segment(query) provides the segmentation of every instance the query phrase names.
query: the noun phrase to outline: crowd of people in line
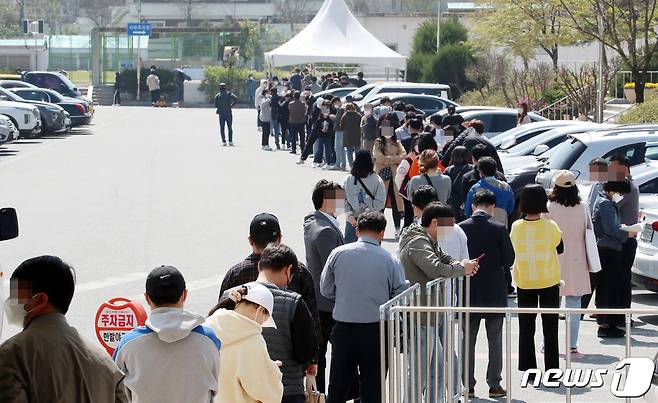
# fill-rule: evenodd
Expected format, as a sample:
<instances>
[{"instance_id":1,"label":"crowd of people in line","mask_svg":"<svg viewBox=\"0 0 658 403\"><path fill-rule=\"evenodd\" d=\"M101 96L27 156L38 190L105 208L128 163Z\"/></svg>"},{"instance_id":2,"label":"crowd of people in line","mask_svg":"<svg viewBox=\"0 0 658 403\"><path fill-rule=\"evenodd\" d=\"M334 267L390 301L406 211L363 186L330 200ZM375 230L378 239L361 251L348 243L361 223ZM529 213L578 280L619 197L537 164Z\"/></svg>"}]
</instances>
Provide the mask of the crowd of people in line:
<instances>
[{"instance_id":1,"label":"crowd of people in line","mask_svg":"<svg viewBox=\"0 0 658 403\"><path fill-rule=\"evenodd\" d=\"M25 329L0 346L0 401L8 403L65 401L90 402L305 402L305 394L314 390L326 394L329 403L354 399L366 403L381 403L379 307L414 283L424 286L436 278L471 277L470 305L476 307L507 307L514 277L518 307L560 307L562 298L567 307L587 307L595 289L598 308L629 308L631 303L630 268L634 259L636 233L624 228L638 222L638 192L630 173L628 159L622 155L590 162L590 177L597 181L583 201L572 172L559 170L548 193L539 185L527 185L517 198L507 183L494 146L482 135L485 125L480 121L464 122L453 109L444 119L426 118L409 105L366 106L363 114L350 102L343 108L340 99L311 101L312 111L297 91L290 94L290 120L267 121L278 93L275 87L261 90L260 113L264 141L273 126L278 147L288 143L295 152L296 140L286 134L311 125L310 137L302 147L302 162L318 140L317 162L350 170L342 184L321 179L312 190L313 211L304 218L305 264L283 243L279 220L270 212L254 216L249 229L250 255L229 269L220 286L218 300L205 316L184 310L188 293L182 273L169 265L156 268L146 278L145 298L152 311L146 325L125 334L112 359L84 341L64 318L74 294L74 269L52 255L29 259L11 274L12 293L6 304L7 318ZM469 369L465 375L470 398L475 396L474 355L479 326L484 319L488 342L487 395L493 399L507 395L502 386L502 314L470 314ZM518 370L537 368L534 340L536 314L519 314ZM559 368L558 314L542 314L544 369ZM432 401L431 385L442 376L442 352L440 347L421 367L425 402ZM598 337L623 337L623 315L598 315ZM388 222L383 212L390 207L399 248L393 255L381 246ZM569 354L578 354L579 316L572 315ZM420 345L433 345L438 336L430 324L421 323ZM300 102L299 111L316 118L296 119L295 102ZM587 244L589 230L596 236L593 253ZM304 85L291 76L291 89ZM328 342L332 348L329 368L326 359ZM351 130L358 131L358 141L351 142ZM433 382L425 386L427 370Z\"/></svg>"}]
</instances>

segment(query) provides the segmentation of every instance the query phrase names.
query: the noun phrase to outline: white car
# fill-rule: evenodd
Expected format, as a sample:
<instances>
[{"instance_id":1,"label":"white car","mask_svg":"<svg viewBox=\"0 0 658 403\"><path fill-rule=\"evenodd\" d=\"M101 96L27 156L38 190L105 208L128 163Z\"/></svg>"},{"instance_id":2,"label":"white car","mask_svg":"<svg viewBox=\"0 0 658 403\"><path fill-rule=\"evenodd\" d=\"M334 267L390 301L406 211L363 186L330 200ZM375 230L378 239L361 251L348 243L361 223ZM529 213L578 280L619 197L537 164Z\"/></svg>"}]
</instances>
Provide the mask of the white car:
<instances>
[{"instance_id":1,"label":"white car","mask_svg":"<svg viewBox=\"0 0 658 403\"><path fill-rule=\"evenodd\" d=\"M22 137L37 135L41 132L42 128L40 111L36 106L29 104L19 102L7 101L0 101L0 114L4 115L10 118L15 127L19 130L21 138Z\"/></svg>"},{"instance_id":2,"label":"white car","mask_svg":"<svg viewBox=\"0 0 658 403\"><path fill-rule=\"evenodd\" d=\"M517 121L518 113L517 109L503 108L472 109L461 113L458 107L457 112L463 117L465 121L476 120L480 120L484 123L485 129L483 135L489 139L493 138L504 132L517 127ZM546 121L547 119L531 111L528 115L532 122Z\"/></svg>"},{"instance_id":3,"label":"white car","mask_svg":"<svg viewBox=\"0 0 658 403\"><path fill-rule=\"evenodd\" d=\"M534 182L542 185L546 189L550 188L553 176L557 170L571 170L580 181L589 181L589 162L596 158L606 158L616 155L625 155L629 160L632 166L644 163L648 144L658 144L658 130L649 126L645 129L634 128L630 129L621 127L610 130L596 131L581 133L576 133L569 136L567 140L553 149L544 167L540 168Z\"/></svg>"},{"instance_id":4,"label":"white car","mask_svg":"<svg viewBox=\"0 0 658 403\"><path fill-rule=\"evenodd\" d=\"M587 125L587 122L574 121L570 120L548 120L544 121L539 121L515 127L491 138L490 141L496 148L508 149L524 143L537 137L542 134L554 129L570 126Z\"/></svg>"},{"instance_id":5,"label":"white car","mask_svg":"<svg viewBox=\"0 0 658 403\"><path fill-rule=\"evenodd\" d=\"M18 130L9 118L3 115L0 115L0 144L9 143L18 139L19 135Z\"/></svg>"},{"instance_id":6,"label":"white car","mask_svg":"<svg viewBox=\"0 0 658 403\"><path fill-rule=\"evenodd\" d=\"M653 209L644 210L642 220L643 228L642 232L638 235L638 245L634 264L631 270L634 283L644 286L648 290L658 292L658 209L654 207Z\"/></svg>"},{"instance_id":7,"label":"white car","mask_svg":"<svg viewBox=\"0 0 658 403\"><path fill-rule=\"evenodd\" d=\"M366 103L375 98L377 94L384 93L400 93L419 94L439 96L440 98L452 99L450 86L443 84L422 83L400 82L388 82L386 83L381 83L375 86L365 95L364 94L361 102Z\"/></svg>"}]
</instances>

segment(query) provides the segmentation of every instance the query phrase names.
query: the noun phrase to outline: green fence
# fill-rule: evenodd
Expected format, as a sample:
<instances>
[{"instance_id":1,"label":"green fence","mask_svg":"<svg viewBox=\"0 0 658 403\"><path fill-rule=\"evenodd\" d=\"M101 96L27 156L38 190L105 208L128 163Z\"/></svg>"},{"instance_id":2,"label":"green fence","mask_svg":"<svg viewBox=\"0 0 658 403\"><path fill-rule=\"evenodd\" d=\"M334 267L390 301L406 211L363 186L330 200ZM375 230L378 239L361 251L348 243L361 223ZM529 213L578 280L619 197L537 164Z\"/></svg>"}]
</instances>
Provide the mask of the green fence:
<instances>
[{"instance_id":1,"label":"green fence","mask_svg":"<svg viewBox=\"0 0 658 403\"><path fill-rule=\"evenodd\" d=\"M184 66L205 66L220 65L224 46L220 32L194 33L179 32L173 33L159 33L155 32L149 37L130 37L123 33L105 33L101 33L99 44L101 48L99 52L102 82L106 83L114 81L114 72L119 71L124 68L136 68L137 57L140 56L143 64L155 64L164 68L174 68ZM48 38L49 59L48 70L67 70L74 81L82 82L90 80L90 73L92 66L92 39L90 35L55 35Z\"/></svg>"}]
</instances>

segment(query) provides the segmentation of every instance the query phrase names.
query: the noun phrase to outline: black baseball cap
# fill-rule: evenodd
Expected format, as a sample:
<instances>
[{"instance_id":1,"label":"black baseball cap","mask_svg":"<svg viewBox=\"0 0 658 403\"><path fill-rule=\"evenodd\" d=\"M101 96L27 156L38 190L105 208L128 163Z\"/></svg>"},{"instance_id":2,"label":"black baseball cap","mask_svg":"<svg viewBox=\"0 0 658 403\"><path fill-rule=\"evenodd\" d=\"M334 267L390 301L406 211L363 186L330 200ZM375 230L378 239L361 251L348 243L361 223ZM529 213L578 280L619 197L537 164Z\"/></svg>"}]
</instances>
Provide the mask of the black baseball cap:
<instances>
[{"instance_id":1,"label":"black baseball cap","mask_svg":"<svg viewBox=\"0 0 658 403\"><path fill-rule=\"evenodd\" d=\"M276 216L268 213L261 213L254 217L250 225L250 237L255 244L266 245L276 240L281 234L279 222Z\"/></svg>"},{"instance_id":2,"label":"black baseball cap","mask_svg":"<svg viewBox=\"0 0 658 403\"><path fill-rule=\"evenodd\" d=\"M179 298L185 289L186 285L184 278L178 269L172 266L167 266L163 265L154 269L148 274L146 282L146 292L149 296L159 298Z\"/></svg>"}]
</instances>

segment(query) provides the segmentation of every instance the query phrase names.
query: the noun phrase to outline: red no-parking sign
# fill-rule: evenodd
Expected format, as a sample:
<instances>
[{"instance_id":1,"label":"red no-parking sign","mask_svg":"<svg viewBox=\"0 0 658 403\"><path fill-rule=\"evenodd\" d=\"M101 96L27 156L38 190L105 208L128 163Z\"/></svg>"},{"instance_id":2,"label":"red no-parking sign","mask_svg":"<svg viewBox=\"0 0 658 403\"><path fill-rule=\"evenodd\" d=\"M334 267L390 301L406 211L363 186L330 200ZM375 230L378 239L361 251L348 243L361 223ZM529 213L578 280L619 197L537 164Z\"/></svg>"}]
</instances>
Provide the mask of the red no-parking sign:
<instances>
[{"instance_id":1,"label":"red no-parking sign","mask_svg":"<svg viewBox=\"0 0 658 403\"><path fill-rule=\"evenodd\" d=\"M98 310L96 316L95 330L97 338L111 356L118 346L124 334L128 332L136 327L144 325L147 318L146 312L144 308L140 303L124 298L114 298L101 305Z\"/></svg>"}]
</instances>

